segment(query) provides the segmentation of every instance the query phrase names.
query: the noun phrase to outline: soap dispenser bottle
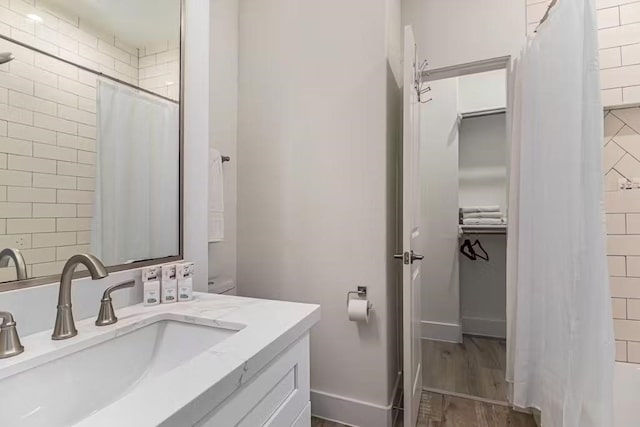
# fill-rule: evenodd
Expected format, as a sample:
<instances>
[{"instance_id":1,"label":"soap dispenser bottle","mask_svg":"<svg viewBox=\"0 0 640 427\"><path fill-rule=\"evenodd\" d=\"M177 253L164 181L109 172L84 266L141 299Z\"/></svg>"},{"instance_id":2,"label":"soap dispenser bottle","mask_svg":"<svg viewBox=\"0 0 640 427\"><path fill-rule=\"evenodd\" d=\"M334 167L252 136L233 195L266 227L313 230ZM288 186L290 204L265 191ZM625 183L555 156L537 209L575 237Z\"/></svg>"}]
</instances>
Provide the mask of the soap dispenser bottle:
<instances>
[{"instance_id":1,"label":"soap dispenser bottle","mask_svg":"<svg viewBox=\"0 0 640 427\"><path fill-rule=\"evenodd\" d=\"M161 300L162 303L173 303L177 302L177 286L176 265L174 264L162 266Z\"/></svg>"},{"instance_id":2,"label":"soap dispenser bottle","mask_svg":"<svg viewBox=\"0 0 640 427\"><path fill-rule=\"evenodd\" d=\"M154 266L150 267L147 267L142 270L143 292L143 302L145 306L150 306L160 304L161 292L160 286L161 268L158 266Z\"/></svg>"},{"instance_id":3,"label":"soap dispenser bottle","mask_svg":"<svg viewBox=\"0 0 640 427\"><path fill-rule=\"evenodd\" d=\"M181 302L185 301L189 301L193 299L193 284L194 262L186 262L177 265L178 291L178 301Z\"/></svg>"}]
</instances>

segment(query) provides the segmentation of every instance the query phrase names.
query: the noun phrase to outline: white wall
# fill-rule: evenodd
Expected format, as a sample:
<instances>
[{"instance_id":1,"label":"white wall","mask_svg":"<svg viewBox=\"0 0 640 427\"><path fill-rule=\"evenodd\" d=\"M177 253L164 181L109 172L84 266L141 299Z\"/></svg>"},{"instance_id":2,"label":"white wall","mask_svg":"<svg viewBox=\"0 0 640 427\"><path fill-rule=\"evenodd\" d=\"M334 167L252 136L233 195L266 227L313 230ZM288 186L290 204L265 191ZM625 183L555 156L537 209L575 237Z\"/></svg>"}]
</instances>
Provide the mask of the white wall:
<instances>
[{"instance_id":1,"label":"white wall","mask_svg":"<svg viewBox=\"0 0 640 427\"><path fill-rule=\"evenodd\" d=\"M460 305L462 329L463 333L501 338L506 338L506 235L479 235L470 237L472 243L478 238L489 256L490 261L478 260L474 261L460 255Z\"/></svg>"},{"instance_id":2,"label":"white wall","mask_svg":"<svg viewBox=\"0 0 640 427\"><path fill-rule=\"evenodd\" d=\"M403 0L403 23L413 25L421 58L428 60L432 69L508 55L516 55L519 51L526 35L525 0Z\"/></svg>"},{"instance_id":3,"label":"white wall","mask_svg":"<svg viewBox=\"0 0 640 427\"><path fill-rule=\"evenodd\" d=\"M185 0L185 36L184 85L185 89L184 102L184 204L184 258L195 263L194 290L206 292L208 275L208 244L207 239L208 211L208 200L207 196L210 113L209 77L210 73L210 17L208 0Z\"/></svg>"},{"instance_id":4,"label":"white wall","mask_svg":"<svg viewBox=\"0 0 640 427\"><path fill-rule=\"evenodd\" d=\"M392 10L399 17L396 1L372 0L302 2L293 0L247 0L240 2L240 50L238 164L238 290L242 295L318 303L322 305L322 319L311 333L311 358L312 412L353 425L389 426L390 396L396 376L384 371L394 364L396 345L392 313L396 265L389 260L395 247L395 230L390 230L395 202L392 163L393 144L397 142L397 121L388 116L398 113L398 87L391 71L401 66L388 64L387 58L399 58L397 49L399 24L391 24ZM347 291L366 285L375 310L368 325L358 325L347 320L345 303Z\"/></svg>"},{"instance_id":5,"label":"white wall","mask_svg":"<svg viewBox=\"0 0 640 427\"><path fill-rule=\"evenodd\" d=\"M201 95L203 85L202 78L208 75L209 54L208 50L209 20L207 0L187 0L185 21L186 29L186 46L187 56L185 74L186 93L185 98L187 119L185 123L185 208L185 259L197 262L194 289L205 290L207 285L207 264L206 233L201 232L206 226L206 187L201 184L206 181L208 149L207 139L208 131L208 91ZM0 310L8 310L15 315L19 332L23 336L36 332L53 328L55 318L58 288L58 283L0 293ZM100 298L105 288L113 284L141 277L138 269L111 274L106 278L96 282L86 278L74 281L72 292L74 315L76 321L96 316ZM142 298L140 285L114 294L114 304L116 308L140 302ZM204 170L204 180L201 175Z\"/></svg>"},{"instance_id":6,"label":"white wall","mask_svg":"<svg viewBox=\"0 0 640 427\"><path fill-rule=\"evenodd\" d=\"M507 91L506 79L507 77L505 68L498 70L475 74L472 74L459 77L459 97L458 101L459 105L458 110L461 113L467 113L502 108L506 108Z\"/></svg>"},{"instance_id":7,"label":"white wall","mask_svg":"<svg viewBox=\"0 0 640 427\"><path fill-rule=\"evenodd\" d=\"M422 236L420 240L421 252L424 256L422 282L422 337L426 338L456 342L460 340L459 280L458 253L458 78L451 78L430 82L433 101L422 105L421 115L421 179L422 185L421 220Z\"/></svg>"},{"instance_id":8,"label":"white wall","mask_svg":"<svg viewBox=\"0 0 640 427\"><path fill-rule=\"evenodd\" d=\"M138 71L140 87L170 98L175 100L179 100L180 82L180 49L178 40L170 41L165 40L142 47L138 48L139 56L139 67Z\"/></svg>"},{"instance_id":9,"label":"white wall","mask_svg":"<svg viewBox=\"0 0 640 427\"><path fill-rule=\"evenodd\" d=\"M507 205L507 169L506 158L507 154L506 133L506 114L500 114L491 116L466 118L461 121L459 137L459 206L499 205L503 213L506 213Z\"/></svg>"},{"instance_id":10,"label":"white wall","mask_svg":"<svg viewBox=\"0 0 640 427\"><path fill-rule=\"evenodd\" d=\"M211 5L211 70L210 81L211 87L210 144L224 155L231 156L231 161L223 164L224 182L224 242L209 243L209 276L230 278L236 282L236 238L237 198L237 168L240 160L237 156L238 69L238 22L239 4L238 0L212 0Z\"/></svg>"}]
</instances>

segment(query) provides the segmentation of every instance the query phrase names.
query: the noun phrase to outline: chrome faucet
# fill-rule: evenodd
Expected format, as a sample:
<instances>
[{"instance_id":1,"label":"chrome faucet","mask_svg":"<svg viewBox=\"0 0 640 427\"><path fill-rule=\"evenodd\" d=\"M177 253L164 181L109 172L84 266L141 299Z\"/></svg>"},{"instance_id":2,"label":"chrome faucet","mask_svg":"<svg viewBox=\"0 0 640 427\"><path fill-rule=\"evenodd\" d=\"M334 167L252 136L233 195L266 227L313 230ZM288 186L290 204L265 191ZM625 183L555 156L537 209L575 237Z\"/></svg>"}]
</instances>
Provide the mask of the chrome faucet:
<instances>
[{"instance_id":1,"label":"chrome faucet","mask_svg":"<svg viewBox=\"0 0 640 427\"><path fill-rule=\"evenodd\" d=\"M20 354L25 350L21 343L16 328L16 323L11 313L7 312L0 312L0 319L2 319L2 323L0 325L0 359L11 357Z\"/></svg>"},{"instance_id":2,"label":"chrome faucet","mask_svg":"<svg viewBox=\"0 0 640 427\"><path fill-rule=\"evenodd\" d=\"M17 280L24 280L28 278L27 273L26 264L23 256L20 250L11 248L4 248L0 253L0 267L8 267L9 263L9 260L13 260L15 268L16 268Z\"/></svg>"},{"instance_id":3,"label":"chrome faucet","mask_svg":"<svg viewBox=\"0 0 640 427\"><path fill-rule=\"evenodd\" d=\"M90 254L76 254L67 260L63 268L60 284L57 309L57 314L52 339L59 340L70 338L78 334L74 323L71 300L71 288L74 271L78 264L83 264L89 271L93 280L97 280L106 277L108 274L102 262L96 257Z\"/></svg>"}]
</instances>

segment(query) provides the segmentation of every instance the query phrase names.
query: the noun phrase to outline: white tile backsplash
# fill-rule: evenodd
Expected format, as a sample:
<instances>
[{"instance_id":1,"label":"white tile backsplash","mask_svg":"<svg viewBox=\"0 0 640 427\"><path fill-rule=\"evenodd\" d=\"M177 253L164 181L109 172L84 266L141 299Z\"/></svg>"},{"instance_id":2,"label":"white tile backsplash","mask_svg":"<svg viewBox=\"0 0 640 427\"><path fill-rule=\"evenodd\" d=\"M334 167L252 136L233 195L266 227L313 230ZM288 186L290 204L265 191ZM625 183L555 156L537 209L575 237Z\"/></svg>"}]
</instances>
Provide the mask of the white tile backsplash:
<instances>
[{"instance_id":1,"label":"white tile backsplash","mask_svg":"<svg viewBox=\"0 0 640 427\"><path fill-rule=\"evenodd\" d=\"M629 65L640 64L640 43L624 46L621 47L621 55L622 65Z\"/></svg>"},{"instance_id":2,"label":"white tile backsplash","mask_svg":"<svg viewBox=\"0 0 640 427\"><path fill-rule=\"evenodd\" d=\"M597 11L598 27L600 29L607 28L616 27L620 25L620 8L616 7L609 8L603 9Z\"/></svg>"},{"instance_id":3,"label":"white tile backsplash","mask_svg":"<svg viewBox=\"0 0 640 427\"><path fill-rule=\"evenodd\" d=\"M627 360L627 342L625 341L621 341L615 340L616 361L626 362Z\"/></svg>"},{"instance_id":4,"label":"white tile backsplash","mask_svg":"<svg viewBox=\"0 0 640 427\"><path fill-rule=\"evenodd\" d=\"M640 65L636 64L637 65L632 65L601 70L601 85L602 89L607 89L630 86L640 85Z\"/></svg>"},{"instance_id":5,"label":"white tile backsplash","mask_svg":"<svg viewBox=\"0 0 640 427\"><path fill-rule=\"evenodd\" d=\"M627 225L626 232L628 234L640 234L640 214L636 213L631 213L626 215L626 227Z\"/></svg>"},{"instance_id":6,"label":"white tile backsplash","mask_svg":"<svg viewBox=\"0 0 640 427\"><path fill-rule=\"evenodd\" d=\"M640 320L640 299L627 299L627 313L626 317L620 317L622 318L626 318L632 320Z\"/></svg>"},{"instance_id":7,"label":"white tile backsplash","mask_svg":"<svg viewBox=\"0 0 640 427\"><path fill-rule=\"evenodd\" d=\"M608 264L609 276L620 277L627 277L626 264L626 256L607 256Z\"/></svg>"},{"instance_id":8,"label":"white tile backsplash","mask_svg":"<svg viewBox=\"0 0 640 427\"><path fill-rule=\"evenodd\" d=\"M612 298L612 308L613 318L618 319L627 319L627 299L623 298Z\"/></svg>"},{"instance_id":9,"label":"white tile backsplash","mask_svg":"<svg viewBox=\"0 0 640 427\"><path fill-rule=\"evenodd\" d=\"M627 361L631 363L640 363L640 342L628 342L627 345L627 351L628 359Z\"/></svg>"},{"instance_id":10,"label":"white tile backsplash","mask_svg":"<svg viewBox=\"0 0 640 427\"><path fill-rule=\"evenodd\" d=\"M626 256L626 277L633 277L640 278L640 257L634 256Z\"/></svg>"},{"instance_id":11,"label":"white tile backsplash","mask_svg":"<svg viewBox=\"0 0 640 427\"><path fill-rule=\"evenodd\" d=\"M54 189L31 188L17 187L5 187L6 193L6 200L12 202L33 202L56 203L56 193Z\"/></svg>"},{"instance_id":12,"label":"white tile backsplash","mask_svg":"<svg viewBox=\"0 0 640 427\"><path fill-rule=\"evenodd\" d=\"M620 21L621 25L631 24L640 22L640 2L635 2L633 3L626 4L619 7L620 13Z\"/></svg>"},{"instance_id":13,"label":"white tile backsplash","mask_svg":"<svg viewBox=\"0 0 640 427\"><path fill-rule=\"evenodd\" d=\"M614 48L601 49L599 54L600 60L600 65L601 69L612 68L618 67L622 66L622 58L621 47L612 47Z\"/></svg>"},{"instance_id":14,"label":"white tile backsplash","mask_svg":"<svg viewBox=\"0 0 640 427\"><path fill-rule=\"evenodd\" d=\"M636 86L628 87L623 88L623 104L640 104L640 85Z\"/></svg>"},{"instance_id":15,"label":"white tile backsplash","mask_svg":"<svg viewBox=\"0 0 640 427\"><path fill-rule=\"evenodd\" d=\"M603 89L601 92L603 105L621 105L623 102L623 95L622 88L616 88L612 89Z\"/></svg>"},{"instance_id":16,"label":"white tile backsplash","mask_svg":"<svg viewBox=\"0 0 640 427\"><path fill-rule=\"evenodd\" d=\"M19 219L7 219L6 224L7 234L33 233L48 232L56 231L56 220L52 218L39 219L25 218Z\"/></svg>"}]
</instances>

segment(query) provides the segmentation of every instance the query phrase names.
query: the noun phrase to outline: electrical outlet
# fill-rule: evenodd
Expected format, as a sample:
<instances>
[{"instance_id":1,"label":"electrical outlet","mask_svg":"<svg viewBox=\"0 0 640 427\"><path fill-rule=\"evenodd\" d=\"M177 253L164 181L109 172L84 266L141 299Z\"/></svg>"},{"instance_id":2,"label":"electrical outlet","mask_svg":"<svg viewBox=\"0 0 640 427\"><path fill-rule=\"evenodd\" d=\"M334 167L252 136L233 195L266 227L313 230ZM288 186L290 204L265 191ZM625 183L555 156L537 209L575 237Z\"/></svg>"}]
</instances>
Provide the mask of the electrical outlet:
<instances>
[{"instance_id":1,"label":"electrical outlet","mask_svg":"<svg viewBox=\"0 0 640 427\"><path fill-rule=\"evenodd\" d=\"M619 190L626 190L630 186L630 182L628 179L624 178L619 178L618 181L618 186Z\"/></svg>"},{"instance_id":2,"label":"electrical outlet","mask_svg":"<svg viewBox=\"0 0 640 427\"><path fill-rule=\"evenodd\" d=\"M24 238L22 235L20 235L16 237L15 244L17 248L22 249L25 247L25 243Z\"/></svg>"}]
</instances>

